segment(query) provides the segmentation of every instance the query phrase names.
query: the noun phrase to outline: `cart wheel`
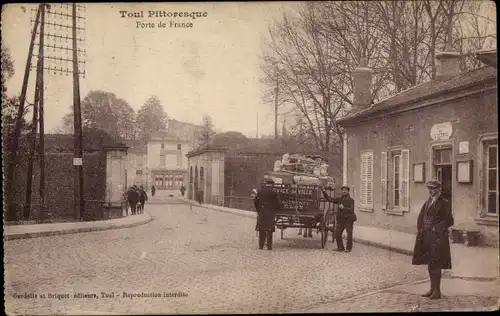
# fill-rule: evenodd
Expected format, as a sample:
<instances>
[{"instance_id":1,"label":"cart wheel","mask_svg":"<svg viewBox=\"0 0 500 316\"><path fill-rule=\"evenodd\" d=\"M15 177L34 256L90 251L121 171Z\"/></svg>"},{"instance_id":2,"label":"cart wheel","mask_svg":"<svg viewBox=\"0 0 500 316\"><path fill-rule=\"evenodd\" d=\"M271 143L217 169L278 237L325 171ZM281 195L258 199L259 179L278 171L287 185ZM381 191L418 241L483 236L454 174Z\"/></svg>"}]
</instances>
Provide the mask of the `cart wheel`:
<instances>
[{"instance_id":1,"label":"cart wheel","mask_svg":"<svg viewBox=\"0 0 500 316\"><path fill-rule=\"evenodd\" d=\"M324 248L325 248L326 242L327 242L328 234L328 229L326 228L321 230L321 247Z\"/></svg>"},{"instance_id":2,"label":"cart wheel","mask_svg":"<svg viewBox=\"0 0 500 316\"><path fill-rule=\"evenodd\" d=\"M283 239L283 233L284 229L282 227L281 229L281 239Z\"/></svg>"}]
</instances>

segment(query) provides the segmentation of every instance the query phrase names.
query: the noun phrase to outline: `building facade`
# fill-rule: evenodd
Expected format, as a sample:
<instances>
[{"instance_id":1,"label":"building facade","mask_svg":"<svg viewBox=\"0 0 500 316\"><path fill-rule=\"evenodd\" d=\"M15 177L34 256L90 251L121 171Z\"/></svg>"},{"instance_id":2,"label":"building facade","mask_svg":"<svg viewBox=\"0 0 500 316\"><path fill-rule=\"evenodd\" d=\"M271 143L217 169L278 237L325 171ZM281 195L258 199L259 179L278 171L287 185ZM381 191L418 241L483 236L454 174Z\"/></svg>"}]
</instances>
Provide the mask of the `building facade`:
<instances>
[{"instance_id":1,"label":"building facade","mask_svg":"<svg viewBox=\"0 0 500 316\"><path fill-rule=\"evenodd\" d=\"M197 144L201 127L191 124L174 120L168 120L167 129L152 134L147 143L134 140L128 142L130 149L127 158L127 181L129 186L134 184L139 185L143 185L146 189L150 189L154 185L156 190L172 190L179 191L182 185L186 186L188 178L187 172L188 164L186 154L194 148Z\"/></svg>"},{"instance_id":2,"label":"building facade","mask_svg":"<svg viewBox=\"0 0 500 316\"><path fill-rule=\"evenodd\" d=\"M483 244L498 246L499 197L498 192L498 112L496 56L495 51L494 64L462 74L458 73L458 62L455 54L443 53L438 61L438 75L436 79L404 91L386 100L373 104L362 96L355 96L356 113L339 121L345 129L344 148L344 184L351 185L360 224L415 233L418 214L429 195L424 182L435 178L442 182L443 196L451 201L455 223L455 228L481 232ZM370 79L370 72L366 69L365 76Z\"/></svg>"}]
</instances>

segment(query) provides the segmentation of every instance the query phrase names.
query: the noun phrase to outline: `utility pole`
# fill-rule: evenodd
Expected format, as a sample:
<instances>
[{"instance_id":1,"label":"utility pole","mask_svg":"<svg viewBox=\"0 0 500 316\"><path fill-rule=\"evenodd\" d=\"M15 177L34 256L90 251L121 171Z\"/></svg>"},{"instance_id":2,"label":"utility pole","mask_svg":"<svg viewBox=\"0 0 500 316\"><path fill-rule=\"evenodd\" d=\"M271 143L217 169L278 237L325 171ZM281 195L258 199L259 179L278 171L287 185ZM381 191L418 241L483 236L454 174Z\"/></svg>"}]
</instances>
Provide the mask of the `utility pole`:
<instances>
[{"instance_id":1,"label":"utility pole","mask_svg":"<svg viewBox=\"0 0 500 316\"><path fill-rule=\"evenodd\" d=\"M278 75L276 78L275 99L275 139L279 138L278 137L278 92L279 86Z\"/></svg>"},{"instance_id":2,"label":"utility pole","mask_svg":"<svg viewBox=\"0 0 500 316\"><path fill-rule=\"evenodd\" d=\"M34 45L37 30L40 19L42 4L40 4L37 13L32 33L24 75L20 99L20 103L18 109L15 126L14 137L11 149L11 160L10 158L7 168L6 189L6 206L8 210L12 211L13 205L14 189L14 182L13 184L15 167L18 162L18 156L19 142L21 134L22 124L28 84Z\"/></svg>"},{"instance_id":3,"label":"utility pole","mask_svg":"<svg viewBox=\"0 0 500 316\"><path fill-rule=\"evenodd\" d=\"M39 45L39 49L36 74L35 94L31 132L29 138L30 145L29 148L29 159L27 169L27 176L24 211L23 217L25 220L30 218L31 206L32 199L31 198L32 192L34 160L35 159L36 151L37 129L39 122L38 116L39 112L40 99L43 95L43 45ZM39 9L41 17L40 36L40 43L43 44L45 11L45 4L41 4ZM36 28L34 33L36 34ZM38 152L40 152L39 148Z\"/></svg>"},{"instance_id":4,"label":"utility pole","mask_svg":"<svg viewBox=\"0 0 500 316\"><path fill-rule=\"evenodd\" d=\"M81 110L80 102L79 79L77 45L77 21L76 4L73 2L72 9L72 29L73 75L73 96L74 118L74 159L75 171L74 201L75 207L75 216L77 220L81 219L82 214L84 210L83 181L82 163L83 157L83 144Z\"/></svg>"},{"instance_id":5,"label":"utility pole","mask_svg":"<svg viewBox=\"0 0 500 316\"><path fill-rule=\"evenodd\" d=\"M39 74L40 81L38 86L39 100L39 132L40 136L38 154L39 154L40 172L40 183L39 187L40 201L40 209L39 218L42 219L45 217L45 180L44 141L44 36L45 14L45 5L42 6L40 33L39 50L38 57L40 61L40 76Z\"/></svg>"}]
</instances>

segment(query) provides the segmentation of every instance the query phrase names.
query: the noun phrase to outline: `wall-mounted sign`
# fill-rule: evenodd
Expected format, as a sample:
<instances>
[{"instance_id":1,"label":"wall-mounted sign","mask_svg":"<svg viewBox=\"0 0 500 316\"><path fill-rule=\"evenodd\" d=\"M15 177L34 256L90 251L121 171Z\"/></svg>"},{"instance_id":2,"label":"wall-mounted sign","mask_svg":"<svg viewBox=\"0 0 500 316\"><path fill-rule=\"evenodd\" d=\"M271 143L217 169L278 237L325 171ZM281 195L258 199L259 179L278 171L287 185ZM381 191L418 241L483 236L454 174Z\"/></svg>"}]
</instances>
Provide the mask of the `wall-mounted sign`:
<instances>
[{"instance_id":1,"label":"wall-mounted sign","mask_svg":"<svg viewBox=\"0 0 500 316\"><path fill-rule=\"evenodd\" d=\"M459 154L465 154L469 153L469 142L467 141L463 141L465 142L460 142L459 145Z\"/></svg>"},{"instance_id":2,"label":"wall-mounted sign","mask_svg":"<svg viewBox=\"0 0 500 316\"><path fill-rule=\"evenodd\" d=\"M76 166L81 166L83 162L83 159L81 158L73 158L73 165Z\"/></svg>"},{"instance_id":3,"label":"wall-mounted sign","mask_svg":"<svg viewBox=\"0 0 500 316\"><path fill-rule=\"evenodd\" d=\"M433 140L445 140L449 139L452 135L453 130L451 122L444 122L446 123L441 123L433 125L431 129L430 135Z\"/></svg>"}]
</instances>

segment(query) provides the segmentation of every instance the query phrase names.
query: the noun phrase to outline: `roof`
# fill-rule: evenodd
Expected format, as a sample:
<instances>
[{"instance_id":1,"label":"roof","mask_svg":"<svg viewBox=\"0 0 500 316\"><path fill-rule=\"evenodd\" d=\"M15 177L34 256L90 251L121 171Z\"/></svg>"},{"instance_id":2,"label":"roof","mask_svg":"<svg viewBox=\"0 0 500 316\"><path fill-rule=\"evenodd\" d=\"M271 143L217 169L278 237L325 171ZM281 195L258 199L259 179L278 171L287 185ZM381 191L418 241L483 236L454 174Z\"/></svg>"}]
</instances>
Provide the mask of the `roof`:
<instances>
[{"instance_id":1,"label":"roof","mask_svg":"<svg viewBox=\"0 0 500 316\"><path fill-rule=\"evenodd\" d=\"M96 130L83 130L83 151L88 152L98 151L105 147L126 147L125 142L120 138L111 136L104 131ZM44 146L45 152L70 152L74 150L74 136L70 134L44 134ZM26 135L21 138L20 145L27 148L29 143L26 138L29 137ZM37 143L39 140L39 135L37 138Z\"/></svg>"},{"instance_id":2,"label":"roof","mask_svg":"<svg viewBox=\"0 0 500 316\"><path fill-rule=\"evenodd\" d=\"M479 60L485 64L496 68L497 66L497 51L495 50L482 50L477 52L476 51L475 57Z\"/></svg>"},{"instance_id":3,"label":"roof","mask_svg":"<svg viewBox=\"0 0 500 316\"><path fill-rule=\"evenodd\" d=\"M461 74L457 75L447 80L432 80L413 87L399 93L393 96L374 104L370 107L338 120L339 124L347 124L380 112L389 112L396 109L404 109L415 103L441 95L458 91L469 88L475 85L486 84L496 84L497 72L496 68L486 66Z\"/></svg>"},{"instance_id":4,"label":"roof","mask_svg":"<svg viewBox=\"0 0 500 316\"><path fill-rule=\"evenodd\" d=\"M129 145L128 153L131 154L146 154L147 152L147 143L143 141L139 140L127 140L126 143L128 147Z\"/></svg>"},{"instance_id":5,"label":"roof","mask_svg":"<svg viewBox=\"0 0 500 316\"><path fill-rule=\"evenodd\" d=\"M225 146L221 145L211 145L196 149L189 152L186 156L191 157L203 154L209 152L226 152L229 154L250 154L248 153L263 155L282 155L282 149L275 146L275 139L248 138L246 142L242 143L230 143Z\"/></svg>"}]
</instances>

